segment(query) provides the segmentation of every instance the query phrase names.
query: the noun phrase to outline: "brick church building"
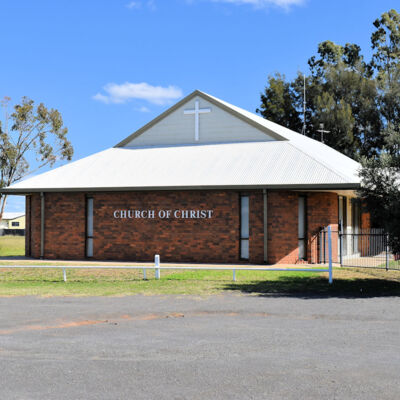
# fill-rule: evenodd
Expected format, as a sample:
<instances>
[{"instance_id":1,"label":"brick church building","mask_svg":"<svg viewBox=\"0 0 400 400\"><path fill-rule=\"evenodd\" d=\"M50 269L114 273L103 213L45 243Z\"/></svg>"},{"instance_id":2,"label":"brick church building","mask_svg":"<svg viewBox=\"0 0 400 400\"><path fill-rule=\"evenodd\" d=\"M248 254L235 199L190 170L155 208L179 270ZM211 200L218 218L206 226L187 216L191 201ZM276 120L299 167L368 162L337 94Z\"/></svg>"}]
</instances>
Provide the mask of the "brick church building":
<instances>
[{"instance_id":1,"label":"brick church building","mask_svg":"<svg viewBox=\"0 0 400 400\"><path fill-rule=\"evenodd\" d=\"M339 223L349 231L357 232L363 219L355 191L359 186L358 163L325 145L202 92L196 90L114 147L20 182L2 190L7 193L26 195L26 255L36 258L151 261L156 253L166 262L231 263L279 263L318 262L317 234L322 227L331 226L336 230Z\"/></svg>"}]
</instances>

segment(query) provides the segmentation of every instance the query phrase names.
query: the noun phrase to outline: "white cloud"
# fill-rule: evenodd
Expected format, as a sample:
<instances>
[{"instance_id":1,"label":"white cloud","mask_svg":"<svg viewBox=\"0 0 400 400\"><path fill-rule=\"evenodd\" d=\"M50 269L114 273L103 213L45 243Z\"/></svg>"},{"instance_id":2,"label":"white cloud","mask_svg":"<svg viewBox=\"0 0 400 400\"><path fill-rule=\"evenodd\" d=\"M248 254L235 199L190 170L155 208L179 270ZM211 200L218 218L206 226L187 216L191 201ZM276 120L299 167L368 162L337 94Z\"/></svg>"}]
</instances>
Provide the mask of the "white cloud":
<instances>
[{"instance_id":1,"label":"white cloud","mask_svg":"<svg viewBox=\"0 0 400 400\"><path fill-rule=\"evenodd\" d=\"M271 6L275 6L283 8L288 9L292 6L297 5L301 5L305 3L305 0L212 0L210 1L221 3L228 3L238 5L251 5L257 8L266 8Z\"/></svg>"},{"instance_id":2,"label":"white cloud","mask_svg":"<svg viewBox=\"0 0 400 400\"><path fill-rule=\"evenodd\" d=\"M132 9L136 9L141 8L141 2L137 1L132 1L126 5L127 8Z\"/></svg>"},{"instance_id":3,"label":"white cloud","mask_svg":"<svg viewBox=\"0 0 400 400\"><path fill-rule=\"evenodd\" d=\"M106 103L114 103L119 104L128 102L129 100L136 99L145 100L153 104L162 105L167 104L174 100L180 98L183 94L181 89L175 86L162 87L160 86L153 86L145 82L139 83L134 83L126 82L122 84L109 83L103 87L105 94L99 93L93 96L93 99Z\"/></svg>"},{"instance_id":4,"label":"white cloud","mask_svg":"<svg viewBox=\"0 0 400 400\"><path fill-rule=\"evenodd\" d=\"M152 11L155 11L157 8L155 2L155 0L148 0L146 3L147 7Z\"/></svg>"},{"instance_id":5,"label":"white cloud","mask_svg":"<svg viewBox=\"0 0 400 400\"><path fill-rule=\"evenodd\" d=\"M141 107L134 110L144 113L147 113L151 111L148 107L144 106Z\"/></svg>"},{"instance_id":6,"label":"white cloud","mask_svg":"<svg viewBox=\"0 0 400 400\"><path fill-rule=\"evenodd\" d=\"M132 1L127 4L126 7L130 9L138 9L142 8L143 5L152 11L155 11L157 7L156 8L155 0L151 0L143 1L135 0L137 1Z\"/></svg>"},{"instance_id":7,"label":"white cloud","mask_svg":"<svg viewBox=\"0 0 400 400\"><path fill-rule=\"evenodd\" d=\"M100 93L98 93L92 97L94 98L92 99L106 103L109 103L110 102L108 97Z\"/></svg>"}]
</instances>

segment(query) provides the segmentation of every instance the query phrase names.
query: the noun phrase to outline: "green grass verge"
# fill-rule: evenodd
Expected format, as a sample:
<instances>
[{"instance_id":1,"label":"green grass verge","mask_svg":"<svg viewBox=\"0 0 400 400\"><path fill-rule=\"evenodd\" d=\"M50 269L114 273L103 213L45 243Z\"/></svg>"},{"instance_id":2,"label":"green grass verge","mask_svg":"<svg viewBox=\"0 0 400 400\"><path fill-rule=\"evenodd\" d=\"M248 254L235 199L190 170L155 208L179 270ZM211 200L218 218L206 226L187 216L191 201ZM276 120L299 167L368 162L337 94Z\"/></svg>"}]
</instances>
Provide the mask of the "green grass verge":
<instances>
[{"instance_id":1,"label":"green grass verge","mask_svg":"<svg viewBox=\"0 0 400 400\"><path fill-rule=\"evenodd\" d=\"M161 270L161 280L155 280L153 271L147 270L148 280L144 281L140 270L67 270L68 281L64 284L61 269L21 269L15 270L2 268L0 272L0 296L19 296L23 295L46 296L122 296L139 294L150 295L198 295L203 296L230 293L264 295L327 296L346 296L357 297L395 295L400 296L400 272L372 271L367 271L352 269L334 269L334 285L328 285L326 273L294 272L236 271L237 282L232 282L232 273L227 271L201 271Z\"/></svg>"},{"instance_id":2,"label":"green grass verge","mask_svg":"<svg viewBox=\"0 0 400 400\"><path fill-rule=\"evenodd\" d=\"M327 285L327 273L289 272L236 271L237 282L232 282L232 271L188 270L161 270L161 280L154 280L154 271L147 270L148 281L142 280L142 270L110 270L105 269L93 270L67 270L67 282L63 282L62 269L2 269L1 264L6 265L11 261L0 261L0 292L0 296L21 296L25 295L44 296L122 296L138 294L153 295L173 294L178 295L210 295L230 293L261 295L272 295L276 294L304 296L380 296L389 295L400 296L400 271L391 271L353 268L335 269L333 285ZM2 236L0 240L0 257L24 256L24 237L12 236ZM19 260L17 264L37 264L38 262ZM65 265L65 263L39 262L43 265ZM392 267L400 265L398 261L393 262Z\"/></svg>"},{"instance_id":3,"label":"green grass verge","mask_svg":"<svg viewBox=\"0 0 400 400\"><path fill-rule=\"evenodd\" d=\"M0 257L13 256L25 256L25 236L15 236L7 235L5 236L0 236Z\"/></svg>"},{"instance_id":4,"label":"green grass verge","mask_svg":"<svg viewBox=\"0 0 400 400\"><path fill-rule=\"evenodd\" d=\"M388 268L394 270L400 270L400 260L390 260L389 263ZM386 267L386 263L383 263L379 265L378 264L377 268L385 269Z\"/></svg>"}]
</instances>

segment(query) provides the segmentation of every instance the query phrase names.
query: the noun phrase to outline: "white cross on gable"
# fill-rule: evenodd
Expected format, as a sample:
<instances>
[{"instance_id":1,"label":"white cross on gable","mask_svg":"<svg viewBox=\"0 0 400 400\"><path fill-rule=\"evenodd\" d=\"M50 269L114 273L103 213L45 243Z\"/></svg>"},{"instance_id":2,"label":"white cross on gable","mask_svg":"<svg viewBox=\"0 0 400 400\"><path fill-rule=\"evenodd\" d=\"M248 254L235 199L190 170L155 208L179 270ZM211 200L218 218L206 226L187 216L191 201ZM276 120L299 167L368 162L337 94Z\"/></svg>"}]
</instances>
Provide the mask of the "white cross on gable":
<instances>
[{"instance_id":1,"label":"white cross on gable","mask_svg":"<svg viewBox=\"0 0 400 400\"><path fill-rule=\"evenodd\" d=\"M184 114L194 114L195 116L195 141L199 141L199 114L207 113L211 112L211 108L199 108L199 102L197 99L195 102L195 108L193 109L188 109L184 110Z\"/></svg>"}]
</instances>

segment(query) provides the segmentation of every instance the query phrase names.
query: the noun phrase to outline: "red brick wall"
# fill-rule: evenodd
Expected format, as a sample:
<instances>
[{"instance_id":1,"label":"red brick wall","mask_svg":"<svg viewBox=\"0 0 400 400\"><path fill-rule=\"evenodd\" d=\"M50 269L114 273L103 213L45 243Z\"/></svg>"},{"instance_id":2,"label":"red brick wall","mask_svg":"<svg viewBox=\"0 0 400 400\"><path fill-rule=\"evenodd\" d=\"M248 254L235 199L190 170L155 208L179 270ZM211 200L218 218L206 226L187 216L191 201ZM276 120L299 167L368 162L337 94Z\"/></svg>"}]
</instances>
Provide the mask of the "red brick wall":
<instances>
[{"instance_id":1,"label":"red brick wall","mask_svg":"<svg viewBox=\"0 0 400 400\"><path fill-rule=\"evenodd\" d=\"M161 254L161 261L190 262L205 262L240 263L239 237L240 215L239 191L163 191L161 192L116 192L91 194L94 200L94 259L107 259L141 261L152 261L155 254ZM82 193L45 193L45 235L44 258L81 259L85 258L85 221L86 195ZM298 263L298 192L282 191L268 191L268 263ZM313 249L313 238L321 226L331 224L337 227L337 195L333 193L308 193L307 198L308 251L307 256L312 261L317 261L317 256ZM259 191L242 192L250 196L250 263L264 263L263 193ZM212 219L114 219L113 212L118 209L165 210L186 209L213 209L214 213ZM27 202L27 215L31 212L30 225L30 238L31 256L40 257L40 194L33 194Z\"/></svg>"},{"instance_id":2,"label":"red brick wall","mask_svg":"<svg viewBox=\"0 0 400 400\"><path fill-rule=\"evenodd\" d=\"M45 193L45 258L82 259L85 255L85 224L86 220L85 211L85 193Z\"/></svg>"},{"instance_id":3,"label":"red brick wall","mask_svg":"<svg viewBox=\"0 0 400 400\"><path fill-rule=\"evenodd\" d=\"M81 193L45 193L45 233L44 258L55 259L53 258L66 259L80 259L84 258L85 240L85 195ZM26 208L27 222L30 228L28 236L30 240L30 255L35 258L40 258L41 238L41 201L40 194L32 194L26 202ZM29 252L29 243L26 242L26 252Z\"/></svg>"},{"instance_id":4,"label":"red brick wall","mask_svg":"<svg viewBox=\"0 0 400 400\"><path fill-rule=\"evenodd\" d=\"M298 198L301 192L280 191L278 192L270 191L268 195L268 263L296 263L304 261L299 260L298 241ZM306 202L307 206L307 262L318 262L318 246L317 235L321 227L331 225L332 230L337 230L338 216L338 202L336 193L326 193L310 192L306 194L307 198ZM333 244L333 256L337 258L337 240L332 240Z\"/></svg>"},{"instance_id":5,"label":"red brick wall","mask_svg":"<svg viewBox=\"0 0 400 400\"><path fill-rule=\"evenodd\" d=\"M322 227L326 227L331 226L332 232L332 255L335 262L338 257L338 236L337 232L338 228L338 195L335 193L324 192L320 193L313 193L309 192L307 198L307 214L308 250L308 260L313 263L318 263L319 261L318 234Z\"/></svg>"},{"instance_id":6,"label":"red brick wall","mask_svg":"<svg viewBox=\"0 0 400 400\"><path fill-rule=\"evenodd\" d=\"M94 254L97 259L123 259L152 261L155 254L160 254L162 261L191 262L239 262L239 193L232 191L194 191L178 192L167 191L161 192L94 193ZM150 219L113 219L113 210L126 208L149 210L203 209L205 210L214 209L212 219L162 219L158 218Z\"/></svg>"},{"instance_id":7,"label":"red brick wall","mask_svg":"<svg viewBox=\"0 0 400 400\"><path fill-rule=\"evenodd\" d=\"M249 219L249 248L250 262L256 264L260 264L264 263L264 204L263 195L262 191L250 192L249 205L250 216Z\"/></svg>"},{"instance_id":8,"label":"red brick wall","mask_svg":"<svg viewBox=\"0 0 400 400\"><path fill-rule=\"evenodd\" d=\"M268 261L269 264L280 263L294 263L298 262L298 193L287 191L277 192L279 191L268 191L268 198Z\"/></svg>"},{"instance_id":9,"label":"red brick wall","mask_svg":"<svg viewBox=\"0 0 400 400\"><path fill-rule=\"evenodd\" d=\"M93 193L94 205L94 259L104 259L152 261L155 254L160 254L163 261L189 262L239 262L239 193L234 191L189 191L185 192L129 192ZM45 193L45 242L44 257L52 259L83 259L85 255L85 212L86 202L84 193ZM214 209L212 219L114 219L113 212L117 209L145 209L164 210L187 209ZM33 194L27 206L32 212L31 241L31 256L40 258L40 194ZM255 236L251 241L251 253L258 255L257 244L260 240L258 231L260 226L252 215L251 220L254 225L251 229ZM251 207L258 205L251 195ZM249 262L253 262L253 254Z\"/></svg>"}]
</instances>

